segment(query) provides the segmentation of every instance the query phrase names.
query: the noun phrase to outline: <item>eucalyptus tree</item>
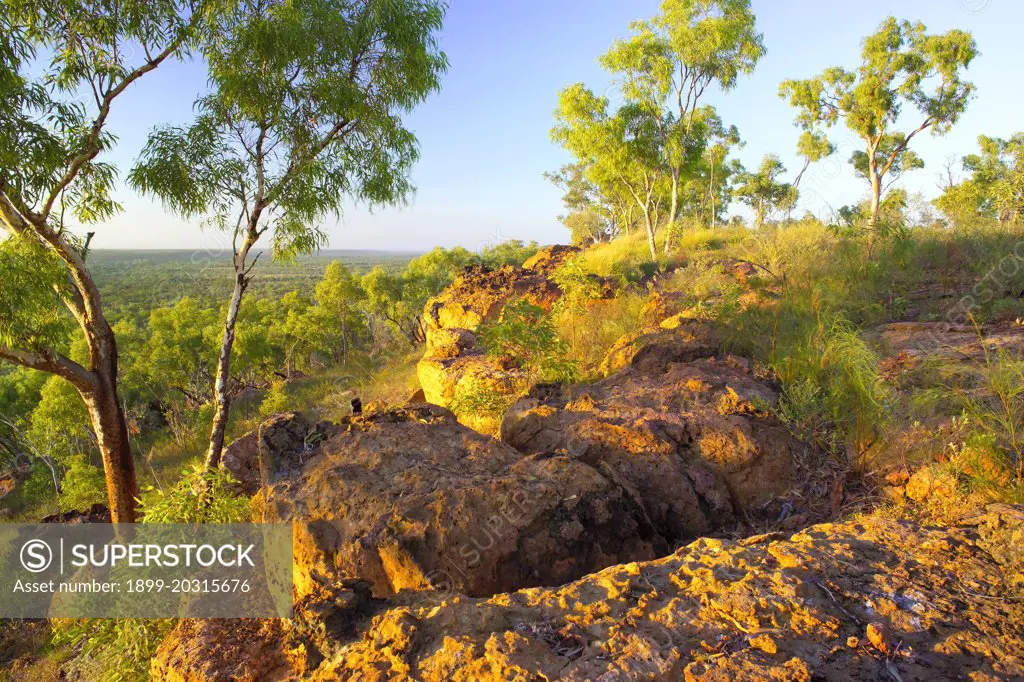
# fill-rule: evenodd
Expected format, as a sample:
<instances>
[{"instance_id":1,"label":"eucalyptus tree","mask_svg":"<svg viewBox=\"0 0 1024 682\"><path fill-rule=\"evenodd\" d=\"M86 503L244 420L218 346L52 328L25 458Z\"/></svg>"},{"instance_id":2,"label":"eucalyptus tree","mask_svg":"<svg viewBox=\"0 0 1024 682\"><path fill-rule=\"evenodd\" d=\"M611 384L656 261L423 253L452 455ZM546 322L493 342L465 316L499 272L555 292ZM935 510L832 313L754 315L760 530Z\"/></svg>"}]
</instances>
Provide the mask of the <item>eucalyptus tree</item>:
<instances>
[{"instance_id":1,"label":"eucalyptus tree","mask_svg":"<svg viewBox=\"0 0 1024 682\"><path fill-rule=\"evenodd\" d=\"M947 133L964 112L975 90L974 85L963 78L963 73L979 52L970 33L956 29L940 35L927 34L925 25L888 17L876 32L864 39L861 64L853 72L837 66L829 68L816 77L806 80L787 80L781 84L780 95L798 109L797 125L814 135L815 145L826 143L821 129L832 127L841 120L865 145L864 150L856 152L851 159L856 171L870 182L870 228L876 228L882 196L893 178L906 171L920 166L922 161L908 148L914 137L927 129L938 136ZM920 114L918 125L906 133L896 129L907 104Z\"/></svg>"},{"instance_id":2,"label":"eucalyptus tree","mask_svg":"<svg viewBox=\"0 0 1024 682\"><path fill-rule=\"evenodd\" d=\"M407 172L418 157L417 141L400 117L437 89L448 62L435 41L445 9L437 0L299 0L283 3L260 0L244 0L222 20L205 51L211 92L196 102L197 118L189 127L159 127L152 134L129 180L137 190L158 196L168 208L185 217L198 218L232 235L234 286L226 309L214 388L216 403L206 464L219 465L230 408L231 354L240 307L258 258L257 245L267 235L275 258L286 259L318 249L327 240L320 221L341 211L343 201L361 201L373 205L400 202L411 190Z\"/></svg>"},{"instance_id":3,"label":"eucalyptus tree","mask_svg":"<svg viewBox=\"0 0 1024 682\"><path fill-rule=\"evenodd\" d=\"M731 194L729 181L740 172L741 167L737 159L728 160L729 152L744 145L736 126L725 126L711 108L712 115L708 122L708 138L701 162L703 180L702 184L707 187L706 193L702 190L702 195L706 196L710 215L709 224L712 229L716 226L718 209L726 207Z\"/></svg>"},{"instance_id":4,"label":"eucalyptus tree","mask_svg":"<svg viewBox=\"0 0 1024 682\"><path fill-rule=\"evenodd\" d=\"M967 155L963 160L963 167L972 173L971 181L978 187L985 203L995 215L999 222L1016 221L1024 214L1024 133L1017 133L1006 139L981 135L978 139L980 153Z\"/></svg>"},{"instance_id":5,"label":"eucalyptus tree","mask_svg":"<svg viewBox=\"0 0 1024 682\"><path fill-rule=\"evenodd\" d=\"M805 130L798 139L797 148L798 155L803 159L804 163L794 180L792 184L794 191L798 192L802 179L812 164L820 161L832 155L836 149L834 144L830 142L822 132L817 130ZM787 223L791 221L792 210L796 205L795 200L787 211Z\"/></svg>"},{"instance_id":6,"label":"eucalyptus tree","mask_svg":"<svg viewBox=\"0 0 1024 682\"><path fill-rule=\"evenodd\" d=\"M660 14L648 20L633 23L634 36L616 41L600 61L604 67L621 78L622 94L626 100L649 112L650 120L657 124L661 140L658 150L670 181L668 222L673 225L678 215L680 186L686 169L693 166L687 149L694 146L686 140L694 131L694 125L701 109L701 100L713 84L723 91L732 89L740 75L751 73L765 52L762 35L756 31L756 21L748 0L662 0Z\"/></svg>"},{"instance_id":7,"label":"eucalyptus tree","mask_svg":"<svg viewBox=\"0 0 1024 682\"><path fill-rule=\"evenodd\" d=\"M633 200L627 200L628 204L624 211L621 205L622 201L620 197L606 196L598 185L588 178L586 167L580 163L562 165L559 171L544 174L545 178L563 190L563 204L567 210L566 214L558 218L570 232L572 245L587 245L611 240L618 233L620 217L625 223Z\"/></svg>"},{"instance_id":8,"label":"eucalyptus tree","mask_svg":"<svg viewBox=\"0 0 1024 682\"><path fill-rule=\"evenodd\" d=\"M83 398L101 455L113 521L134 522L138 487L124 411L118 391L118 349L115 333L105 317L100 293L85 261L92 232L83 237L76 229L112 217L120 208L112 195L117 171L101 157L115 142L107 124L118 99L134 82L196 45L219 6L208 0L152 0L148 2L69 0L4 0L0 5L0 184L0 225L9 237L0 244L0 359L57 376L69 382ZM76 329L86 350L81 357L71 357L67 344L68 334Z\"/></svg>"},{"instance_id":9,"label":"eucalyptus tree","mask_svg":"<svg viewBox=\"0 0 1024 682\"><path fill-rule=\"evenodd\" d=\"M755 217L755 226L760 229L776 210L787 208L796 202L797 194L792 184L780 182L778 178L787 171L776 155L768 154L763 159L757 172L744 174L739 180L739 185L735 191L737 198L753 210Z\"/></svg>"},{"instance_id":10,"label":"eucalyptus tree","mask_svg":"<svg viewBox=\"0 0 1024 682\"><path fill-rule=\"evenodd\" d=\"M578 82L560 92L555 126L552 130L552 138L572 154L586 171L586 178L601 189L602 193L616 191L625 192L635 204L643 217L652 260L656 259L655 231L667 195L668 177L660 160L660 149L663 139L651 111L632 103L624 104L613 112L608 98L597 95Z\"/></svg>"}]
</instances>

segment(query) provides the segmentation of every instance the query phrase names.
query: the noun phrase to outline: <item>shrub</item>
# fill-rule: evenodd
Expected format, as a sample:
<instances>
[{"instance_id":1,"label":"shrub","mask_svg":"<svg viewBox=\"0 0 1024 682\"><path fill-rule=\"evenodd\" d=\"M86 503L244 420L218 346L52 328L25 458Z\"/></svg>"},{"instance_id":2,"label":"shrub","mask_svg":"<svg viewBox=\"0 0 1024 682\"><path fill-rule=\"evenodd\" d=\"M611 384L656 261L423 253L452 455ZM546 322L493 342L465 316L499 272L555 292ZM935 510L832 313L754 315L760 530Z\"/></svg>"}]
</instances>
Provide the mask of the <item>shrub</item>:
<instances>
[{"instance_id":1,"label":"shrub","mask_svg":"<svg viewBox=\"0 0 1024 682\"><path fill-rule=\"evenodd\" d=\"M100 670L82 670L83 678L99 673L103 680L111 682L131 682L149 679L149 664L158 646L174 627L176 621L172 619L79 619L75 620L52 620L53 634L52 643L54 647L78 650L78 660Z\"/></svg>"},{"instance_id":2,"label":"shrub","mask_svg":"<svg viewBox=\"0 0 1024 682\"><path fill-rule=\"evenodd\" d=\"M60 506L66 510L83 510L98 502L106 502L106 490L104 477L102 471L88 462L84 455L77 455L69 458L66 470L62 478L62 493L60 497Z\"/></svg>"},{"instance_id":3,"label":"shrub","mask_svg":"<svg viewBox=\"0 0 1024 682\"><path fill-rule=\"evenodd\" d=\"M524 300L506 304L498 322L482 329L480 337L489 356L502 362L514 364L526 371L530 385L538 380L571 382L576 380L578 372L574 363L568 359L566 345L559 337L548 315L543 309Z\"/></svg>"},{"instance_id":4,"label":"shrub","mask_svg":"<svg viewBox=\"0 0 1024 682\"><path fill-rule=\"evenodd\" d=\"M263 418L284 411L288 409L289 401L286 391L286 384L284 380L280 379L274 379L264 398L259 407L259 413Z\"/></svg>"},{"instance_id":5,"label":"shrub","mask_svg":"<svg viewBox=\"0 0 1024 682\"><path fill-rule=\"evenodd\" d=\"M142 505L143 519L145 523L242 523L250 521L252 516L251 500L236 494L234 486L235 482L227 471L220 468L208 469L198 464L192 472L187 474L167 493L159 493L155 499Z\"/></svg>"}]
</instances>

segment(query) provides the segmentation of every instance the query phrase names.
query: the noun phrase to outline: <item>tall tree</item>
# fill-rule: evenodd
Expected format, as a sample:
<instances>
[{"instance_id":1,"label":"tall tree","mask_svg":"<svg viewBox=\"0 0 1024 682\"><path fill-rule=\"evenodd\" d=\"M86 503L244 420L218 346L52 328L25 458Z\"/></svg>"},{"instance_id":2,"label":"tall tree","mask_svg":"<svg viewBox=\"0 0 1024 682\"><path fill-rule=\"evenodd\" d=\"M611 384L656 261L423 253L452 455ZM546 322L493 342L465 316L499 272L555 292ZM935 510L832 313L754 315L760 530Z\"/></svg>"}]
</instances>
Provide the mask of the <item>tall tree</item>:
<instances>
[{"instance_id":1,"label":"tall tree","mask_svg":"<svg viewBox=\"0 0 1024 682\"><path fill-rule=\"evenodd\" d=\"M253 248L269 231L274 257L287 259L319 248L327 238L318 223L327 215L338 213L345 199L383 205L400 201L411 191L407 172L419 156L415 136L404 127L401 116L437 89L448 62L435 43L445 10L438 0L363 0L355 2L307 0L279 3L266 0L243 0L220 24L206 51L212 93L197 102L198 117L189 128L166 127L155 130L129 180L136 189L159 196L170 209L186 217L201 217L233 235L234 287L226 310L215 381L216 407L207 456L207 466L219 465L230 409L231 354L241 303L258 257Z\"/></svg>"},{"instance_id":2,"label":"tall tree","mask_svg":"<svg viewBox=\"0 0 1024 682\"><path fill-rule=\"evenodd\" d=\"M613 113L609 111L610 105L608 98L598 96L578 82L560 93L555 126L552 130L552 139L568 150L586 170L587 179L602 189L602 193L625 192L635 203L643 218L652 260L656 259L655 231L666 195L667 177L660 159L663 139L649 109L628 102Z\"/></svg>"},{"instance_id":3,"label":"tall tree","mask_svg":"<svg viewBox=\"0 0 1024 682\"><path fill-rule=\"evenodd\" d=\"M729 197L729 180L739 172L738 163L726 163L731 149L744 146L736 126L725 127L718 116L714 115L708 122L708 143L702 158L702 171L707 189L702 195L706 196L709 210L709 225L713 230L716 225L719 209L725 208Z\"/></svg>"},{"instance_id":4,"label":"tall tree","mask_svg":"<svg viewBox=\"0 0 1024 682\"><path fill-rule=\"evenodd\" d=\"M0 223L10 238L0 245L0 278L4 283L0 301L0 359L61 377L75 387L85 403L102 459L109 504L114 522L134 522L136 515L137 481L124 412L118 392L118 350L115 335L104 314L100 293L85 261L90 238L73 233L69 221L85 224L106 220L120 209L112 195L116 170L99 159L114 143L107 124L117 99L136 81L195 45L217 6L212 2L161 0L146 2L59 0L5 0L0 6L0 152ZM68 322L78 328L87 349L86 357L73 360L64 347ZM44 72L37 76L37 64L44 63Z\"/></svg>"},{"instance_id":5,"label":"tall tree","mask_svg":"<svg viewBox=\"0 0 1024 682\"><path fill-rule=\"evenodd\" d=\"M725 92L734 87L739 75L752 72L765 52L762 35L756 31L756 21L748 0L663 0L660 14L652 19L633 23L634 36L617 41L601 59L601 64L608 70L622 77L622 89L625 99L648 111L651 118L658 126L663 143L659 147L670 184L668 222L673 224L678 216L680 188L686 169L693 166L687 137L692 134L701 99L713 83Z\"/></svg>"},{"instance_id":6,"label":"tall tree","mask_svg":"<svg viewBox=\"0 0 1024 682\"><path fill-rule=\"evenodd\" d=\"M598 186L587 177L587 168L581 163L565 164L558 172L544 173L544 177L563 190L563 204L568 212L558 218L570 232L572 245L586 245L603 242L614 238L618 231L621 210L616 197L605 195Z\"/></svg>"},{"instance_id":7,"label":"tall tree","mask_svg":"<svg viewBox=\"0 0 1024 682\"><path fill-rule=\"evenodd\" d=\"M970 33L955 29L941 35L927 34L925 25L888 17L878 31L864 40L861 65L854 71L832 66L814 79L788 80L781 84L780 95L798 109L797 125L815 135L818 144L824 139L820 129L833 126L840 120L864 142L865 149L854 154L850 162L870 183L870 225L873 234L878 222L880 203L887 185L885 177L918 166L920 160L908 149L911 140L926 129L939 136L949 131L965 110L975 90L973 84L964 80L962 74L977 55L977 47ZM921 114L920 123L907 133L895 129L907 103Z\"/></svg>"},{"instance_id":8,"label":"tall tree","mask_svg":"<svg viewBox=\"0 0 1024 682\"><path fill-rule=\"evenodd\" d=\"M339 325L341 347L335 350L334 357L338 360L347 360L351 341L365 326L365 320L358 305L366 298L357 278L339 261L332 261L327 267L322 279L315 287L315 296L318 306L324 309Z\"/></svg>"}]
</instances>

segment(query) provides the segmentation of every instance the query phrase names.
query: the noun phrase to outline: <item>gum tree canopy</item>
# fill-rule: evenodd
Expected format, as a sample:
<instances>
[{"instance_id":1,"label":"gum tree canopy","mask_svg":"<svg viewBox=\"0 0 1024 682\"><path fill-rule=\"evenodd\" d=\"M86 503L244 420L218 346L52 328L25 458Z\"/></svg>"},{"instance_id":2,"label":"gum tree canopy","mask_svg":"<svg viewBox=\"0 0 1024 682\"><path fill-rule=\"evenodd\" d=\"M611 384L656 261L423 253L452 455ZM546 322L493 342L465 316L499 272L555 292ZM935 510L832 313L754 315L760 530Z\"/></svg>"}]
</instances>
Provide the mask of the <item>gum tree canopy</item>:
<instances>
[{"instance_id":1,"label":"gum tree canopy","mask_svg":"<svg viewBox=\"0 0 1024 682\"><path fill-rule=\"evenodd\" d=\"M734 87L739 75L751 73L765 51L749 0L663 0L658 16L631 24L633 36L615 42L599 62L612 74L620 87L622 104L614 109L607 97L598 96L578 83L561 91L552 138L572 153L587 171L588 179L605 192L626 195L634 199L644 221L652 260L656 259L655 232L660 218L667 209L667 222L672 225L679 215L681 193L687 180L696 175L707 143L706 107L700 102L712 85L725 92Z\"/></svg>"},{"instance_id":2,"label":"gum tree canopy","mask_svg":"<svg viewBox=\"0 0 1024 682\"><path fill-rule=\"evenodd\" d=\"M927 34L925 25L888 17L878 31L864 40L861 63L854 72L834 66L809 80L787 80L781 84L780 95L798 110L797 125L815 136L801 138L801 154L813 160L819 158L826 142L820 129L832 127L841 120L863 141L865 148L853 154L851 161L857 173L870 182L870 225L873 231L877 225L881 196L901 173L924 165L908 146L915 136L928 129L938 136L947 133L964 112L975 90L974 85L963 79L962 73L979 53L970 33L955 29L941 35ZM898 122L908 103L920 114L910 132L897 131Z\"/></svg>"},{"instance_id":3,"label":"gum tree canopy","mask_svg":"<svg viewBox=\"0 0 1024 682\"><path fill-rule=\"evenodd\" d=\"M112 195L116 170L101 158L114 142L106 124L119 96L134 83L170 59L196 46L208 21L220 7L213 2L164 0L131 1L107 0L1 0L0 5L0 187L0 225L8 236L0 245L0 359L55 375L71 383L84 400L102 457L109 502L114 522L132 522L135 518L137 483L126 423L118 393L118 350L113 330L105 318L99 292L85 262L90 239L76 234L74 227L106 220L120 209ZM70 357L68 338L76 327L87 349L83 356Z\"/></svg>"},{"instance_id":4,"label":"gum tree canopy","mask_svg":"<svg viewBox=\"0 0 1024 682\"><path fill-rule=\"evenodd\" d=\"M436 90L447 63L434 38L442 23L444 6L436 0L292 0L286 3L244 0L216 26L215 36L205 51L212 93L197 101L197 118L189 127L166 127L155 129L128 180L136 189L159 197L166 206L182 216L200 218L233 236L234 287L227 306L214 387L216 406L206 464L219 465L232 398L231 359L240 305L258 255L254 248L266 234L278 259L316 250L327 241L319 221L340 211L344 200L383 205L401 201L411 189L407 173L418 157L417 142L400 117Z\"/></svg>"}]
</instances>

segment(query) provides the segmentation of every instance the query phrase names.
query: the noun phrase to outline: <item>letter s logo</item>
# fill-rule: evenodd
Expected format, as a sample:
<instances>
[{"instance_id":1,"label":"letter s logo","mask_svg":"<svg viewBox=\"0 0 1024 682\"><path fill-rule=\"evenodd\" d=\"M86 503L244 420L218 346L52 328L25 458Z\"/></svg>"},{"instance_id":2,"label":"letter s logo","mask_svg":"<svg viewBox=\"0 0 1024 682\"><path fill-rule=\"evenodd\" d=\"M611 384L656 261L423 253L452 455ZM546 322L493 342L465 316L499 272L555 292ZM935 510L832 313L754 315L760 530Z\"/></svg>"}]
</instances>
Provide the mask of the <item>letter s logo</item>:
<instances>
[{"instance_id":1,"label":"letter s logo","mask_svg":"<svg viewBox=\"0 0 1024 682\"><path fill-rule=\"evenodd\" d=\"M21 563L25 569L31 572L36 573L42 572L48 568L52 562L53 557L52 550L46 542L37 539L33 539L25 543L22 548L20 554Z\"/></svg>"}]
</instances>

